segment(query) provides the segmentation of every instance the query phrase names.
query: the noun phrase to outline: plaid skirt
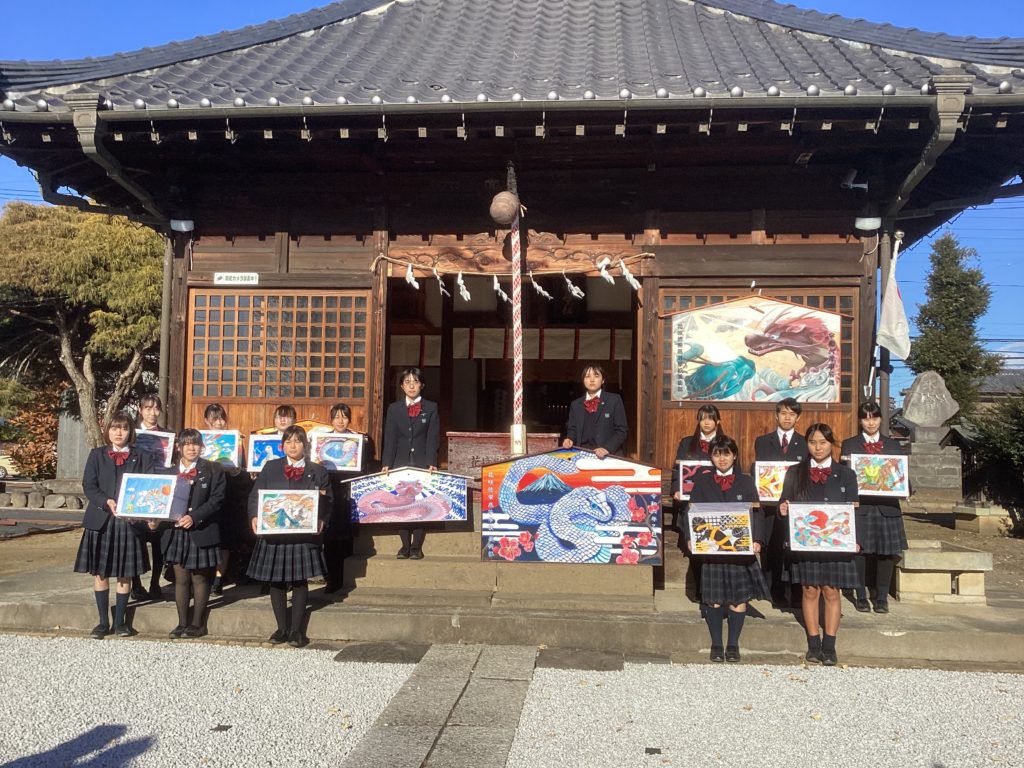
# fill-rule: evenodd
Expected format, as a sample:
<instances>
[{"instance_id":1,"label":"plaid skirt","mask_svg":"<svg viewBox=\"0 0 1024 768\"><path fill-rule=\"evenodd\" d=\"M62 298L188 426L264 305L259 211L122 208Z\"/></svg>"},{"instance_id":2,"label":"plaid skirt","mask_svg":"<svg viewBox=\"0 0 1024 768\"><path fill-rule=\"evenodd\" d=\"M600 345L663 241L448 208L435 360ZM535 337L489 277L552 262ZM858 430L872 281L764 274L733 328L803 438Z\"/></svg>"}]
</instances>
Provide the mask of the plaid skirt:
<instances>
[{"instance_id":1,"label":"plaid skirt","mask_svg":"<svg viewBox=\"0 0 1024 768\"><path fill-rule=\"evenodd\" d=\"M275 583L303 581L326 574L326 565L323 557L321 545L315 542L300 542L296 543L272 541L264 537L259 537L252 554L246 573L249 578L257 581Z\"/></svg>"},{"instance_id":2,"label":"plaid skirt","mask_svg":"<svg viewBox=\"0 0 1024 768\"><path fill-rule=\"evenodd\" d=\"M866 554L899 555L908 547L902 516L896 517L887 517L882 515L877 506L871 505L861 505L856 511L856 528L857 540L861 547L861 552Z\"/></svg>"},{"instance_id":3,"label":"plaid skirt","mask_svg":"<svg viewBox=\"0 0 1024 768\"><path fill-rule=\"evenodd\" d=\"M74 571L102 577L133 578L149 571L151 567L143 536L139 534L133 524L122 518L111 517L101 531L84 530L74 565Z\"/></svg>"},{"instance_id":4,"label":"plaid skirt","mask_svg":"<svg viewBox=\"0 0 1024 768\"><path fill-rule=\"evenodd\" d=\"M701 603L711 605L739 605L754 599L770 599L770 592L766 580L756 559L744 557L728 558L717 557L711 560L695 558L700 568L699 594Z\"/></svg>"},{"instance_id":5,"label":"plaid skirt","mask_svg":"<svg viewBox=\"0 0 1024 768\"><path fill-rule=\"evenodd\" d=\"M790 569L791 581L806 586L827 586L843 589L851 589L859 586L859 578L853 557L849 555L818 555L806 553L792 553Z\"/></svg>"},{"instance_id":6,"label":"plaid skirt","mask_svg":"<svg viewBox=\"0 0 1024 768\"><path fill-rule=\"evenodd\" d=\"M177 565L188 570L199 570L217 567L220 546L200 547L195 545L192 537L186 529L174 528L171 533L168 545L163 551L164 561L169 564Z\"/></svg>"}]
</instances>

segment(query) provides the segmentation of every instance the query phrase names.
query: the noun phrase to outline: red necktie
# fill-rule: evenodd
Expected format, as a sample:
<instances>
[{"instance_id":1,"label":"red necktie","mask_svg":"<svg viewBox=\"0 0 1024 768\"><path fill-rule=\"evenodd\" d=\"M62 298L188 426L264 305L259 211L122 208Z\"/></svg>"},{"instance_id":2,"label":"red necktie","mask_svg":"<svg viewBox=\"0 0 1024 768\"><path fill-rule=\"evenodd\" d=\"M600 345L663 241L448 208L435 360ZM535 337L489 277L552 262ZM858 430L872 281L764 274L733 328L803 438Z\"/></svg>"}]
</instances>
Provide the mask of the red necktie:
<instances>
[{"instance_id":1,"label":"red necktie","mask_svg":"<svg viewBox=\"0 0 1024 768\"><path fill-rule=\"evenodd\" d=\"M409 418L415 418L419 416L421 412L421 402L417 402L407 406L407 409Z\"/></svg>"},{"instance_id":2,"label":"red necktie","mask_svg":"<svg viewBox=\"0 0 1024 768\"><path fill-rule=\"evenodd\" d=\"M714 477L715 482L723 492L727 492L733 485L735 478L735 474L725 475L720 475L716 474Z\"/></svg>"},{"instance_id":3,"label":"red necktie","mask_svg":"<svg viewBox=\"0 0 1024 768\"><path fill-rule=\"evenodd\" d=\"M123 466L127 461L129 454L127 451L120 451L108 450L108 455L113 461L116 467Z\"/></svg>"},{"instance_id":4,"label":"red necktie","mask_svg":"<svg viewBox=\"0 0 1024 768\"><path fill-rule=\"evenodd\" d=\"M587 413L593 414L597 412L600 402L599 397L593 397L595 398L586 399L584 403L584 407Z\"/></svg>"},{"instance_id":5,"label":"red necktie","mask_svg":"<svg viewBox=\"0 0 1024 768\"><path fill-rule=\"evenodd\" d=\"M292 465L287 465L284 470L287 479L292 481L301 479L304 473L304 466Z\"/></svg>"},{"instance_id":6,"label":"red necktie","mask_svg":"<svg viewBox=\"0 0 1024 768\"><path fill-rule=\"evenodd\" d=\"M810 476L812 481L817 484L824 484L827 480L831 473L831 467L810 467Z\"/></svg>"},{"instance_id":7,"label":"red necktie","mask_svg":"<svg viewBox=\"0 0 1024 768\"><path fill-rule=\"evenodd\" d=\"M188 470L184 472L179 472L179 479L191 481L197 476L197 471L195 467L193 467Z\"/></svg>"},{"instance_id":8,"label":"red necktie","mask_svg":"<svg viewBox=\"0 0 1024 768\"><path fill-rule=\"evenodd\" d=\"M787 436L783 434L781 441L781 447L783 454L787 454L789 445L789 440Z\"/></svg>"},{"instance_id":9,"label":"red necktie","mask_svg":"<svg viewBox=\"0 0 1024 768\"><path fill-rule=\"evenodd\" d=\"M709 441L701 439L700 442L700 449L704 454L708 454L709 450Z\"/></svg>"},{"instance_id":10,"label":"red necktie","mask_svg":"<svg viewBox=\"0 0 1024 768\"><path fill-rule=\"evenodd\" d=\"M883 449L883 445L880 440L873 442L865 442L864 446L867 453L870 454L881 454Z\"/></svg>"}]
</instances>

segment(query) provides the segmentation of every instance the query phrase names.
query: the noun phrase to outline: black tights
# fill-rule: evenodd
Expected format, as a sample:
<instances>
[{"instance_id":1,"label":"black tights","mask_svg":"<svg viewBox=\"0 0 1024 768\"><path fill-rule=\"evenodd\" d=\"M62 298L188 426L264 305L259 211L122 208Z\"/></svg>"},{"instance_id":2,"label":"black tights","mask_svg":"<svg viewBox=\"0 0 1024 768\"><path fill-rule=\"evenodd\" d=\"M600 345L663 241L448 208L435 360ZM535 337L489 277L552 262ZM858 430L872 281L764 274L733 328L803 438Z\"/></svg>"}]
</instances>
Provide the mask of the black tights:
<instances>
[{"instance_id":1,"label":"black tights","mask_svg":"<svg viewBox=\"0 0 1024 768\"><path fill-rule=\"evenodd\" d=\"M194 599L194 604L192 625L198 627L205 627L205 614L211 591L211 582L214 572L214 568L208 568L191 571L178 564L174 564L175 584L175 599L178 617L178 625L183 626L189 626L188 613L190 596Z\"/></svg>"},{"instance_id":2,"label":"black tights","mask_svg":"<svg viewBox=\"0 0 1024 768\"><path fill-rule=\"evenodd\" d=\"M426 531L422 528L414 529L400 529L399 532L402 547L406 549L422 549L425 538Z\"/></svg>"},{"instance_id":3,"label":"black tights","mask_svg":"<svg viewBox=\"0 0 1024 768\"><path fill-rule=\"evenodd\" d=\"M269 589L272 607L279 632L288 633L287 592L290 586L292 593L291 632L301 632L308 601L308 582L305 580L296 582L289 582L271 583Z\"/></svg>"},{"instance_id":4,"label":"black tights","mask_svg":"<svg viewBox=\"0 0 1024 768\"><path fill-rule=\"evenodd\" d=\"M856 591L859 598L864 598L867 594L867 558L873 558L875 566L876 601L887 602L895 566L896 556L892 555L878 555L870 554L859 554L854 558L858 573L859 583Z\"/></svg>"}]
</instances>

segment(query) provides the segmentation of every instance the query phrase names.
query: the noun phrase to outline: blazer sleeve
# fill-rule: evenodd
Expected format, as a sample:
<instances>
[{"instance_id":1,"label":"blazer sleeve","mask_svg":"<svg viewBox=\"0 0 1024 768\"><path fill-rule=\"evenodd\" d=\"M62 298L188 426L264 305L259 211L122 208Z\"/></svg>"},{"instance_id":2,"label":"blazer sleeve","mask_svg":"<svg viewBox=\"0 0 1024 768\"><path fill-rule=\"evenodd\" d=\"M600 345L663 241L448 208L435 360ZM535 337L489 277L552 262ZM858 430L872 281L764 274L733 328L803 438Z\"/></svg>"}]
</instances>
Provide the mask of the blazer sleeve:
<instances>
[{"instance_id":1,"label":"blazer sleeve","mask_svg":"<svg viewBox=\"0 0 1024 768\"><path fill-rule=\"evenodd\" d=\"M570 403L567 423L566 428L566 438L572 441L574 445L579 443L581 427L579 414L576 405L578 400L575 400Z\"/></svg>"},{"instance_id":2,"label":"blazer sleeve","mask_svg":"<svg viewBox=\"0 0 1024 768\"><path fill-rule=\"evenodd\" d=\"M316 489L320 491L318 510L319 520L325 524L330 520L331 514L333 508L334 496L329 472L321 466L315 465L313 481L316 485Z\"/></svg>"},{"instance_id":3,"label":"blazer sleeve","mask_svg":"<svg viewBox=\"0 0 1024 768\"><path fill-rule=\"evenodd\" d=\"M440 444L440 413L435 402L434 408L428 421L428 429L426 446L427 450L428 466L438 467L438 456Z\"/></svg>"},{"instance_id":4,"label":"blazer sleeve","mask_svg":"<svg viewBox=\"0 0 1024 768\"><path fill-rule=\"evenodd\" d=\"M191 508L189 513L196 525L201 525L220 512L226 495L226 479L223 470L217 464L209 463L210 475L210 486L207 498L201 505Z\"/></svg>"},{"instance_id":5,"label":"blazer sleeve","mask_svg":"<svg viewBox=\"0 0 1024 768\"><path fill-rule=\"evenodd\" d=\"M256 518L258 510L259 494L260 489L264 490L268 489L266 471L264 467L264 471L258 474L250 492L248 502L248 516L251 520Z\"/></svg>"},{"instance_id":6,"label":"blazer sleeve","mask_svg":"<svg viewBox=\"0 0 1024 768\"><path fill-rule=\"evenodd\" d=\"M859 503L859 493L855 473L851 468L839 463L841 479L844 484L845 491L843 501L849 503Z\"/></svg>"},{"instance_id":7,"label":"blazer sleeve","mask_svg":"<svg viewBox=\"0 0 1024 768\"><path fill-rule=\"evenodd\" d=\"M784 501L795 501L796 484L797 480L797 474L799 470L799 465L795 465L788 468L784 477L783 488L780 497L780 503Z\"/></svg>"},{"instance_id":8,"label":"blazer sleeve","mask_svg":"<svg viewBox=\"0 0 1024 768\"><path fill-rule=\"evenodd\" d=\"M624 444L628 433L628 423L624 406L621 396L616 396L613 406L612 412L613 434L606 448L610 453L617 454Z\"/></svg>"},{"instance_id":9,"label":"blazer sleeve","mask_svg":"<svg viewBox=\"0 0 1024 768\"><path fill-rule=\"evenodd\" d=\"M106 503L109 497L100 487L100 452L104 449L94 448L88 455L83 474L83 491L90 503L102 509L107 510Z\"/></svg>"},{"instance_id":10,"label":"blazer sleeve","mask_svg":"<svg viewBox=\"0 0 1024 768\"><path fill-rule=\"evenodd\" d=\"M397 445L399 438L399 428L396 421L394 404L392 404L386 413L381 458L382 467L392 468L397 454Z\"/></svg>"},{"instance_id":11,"label":"blazer sleeve","mask_svg":"<svg viewBox=\"0 0 1024 768\"><path fill-rule=\"evenodd\" d=\"M683 437L679 442L675 456L675 458L672 463L671 477L672 489L671 491L673 495L679 490L680 475L678 462L684 460L686 455L686 444L690 437Z\"/></svg>"}]
</instances>

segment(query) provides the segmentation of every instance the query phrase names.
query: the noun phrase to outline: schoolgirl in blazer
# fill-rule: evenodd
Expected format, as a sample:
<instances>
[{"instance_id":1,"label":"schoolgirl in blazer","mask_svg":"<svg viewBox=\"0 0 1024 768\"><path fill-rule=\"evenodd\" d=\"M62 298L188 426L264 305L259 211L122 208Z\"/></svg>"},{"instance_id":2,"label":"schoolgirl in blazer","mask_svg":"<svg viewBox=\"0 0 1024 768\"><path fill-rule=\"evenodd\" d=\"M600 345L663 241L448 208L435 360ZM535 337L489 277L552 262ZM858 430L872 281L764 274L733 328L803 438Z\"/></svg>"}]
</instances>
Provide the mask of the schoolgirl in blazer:
<instances>
[{"instance_id":1,"label":"schoolgirl in blazer","mask_svg":"<svg viewBox=\"0 0 1024 768\"><path fill-rule=\"evenodd\" d=\"M601 365L591 364L584 369L582 376L585 394L571 402L563 447L577 447L594 450L599 458L620 452L628 434L628 424L623 403L620 396L605 389L605 374Z\"/></svg>"}]
</instances>

